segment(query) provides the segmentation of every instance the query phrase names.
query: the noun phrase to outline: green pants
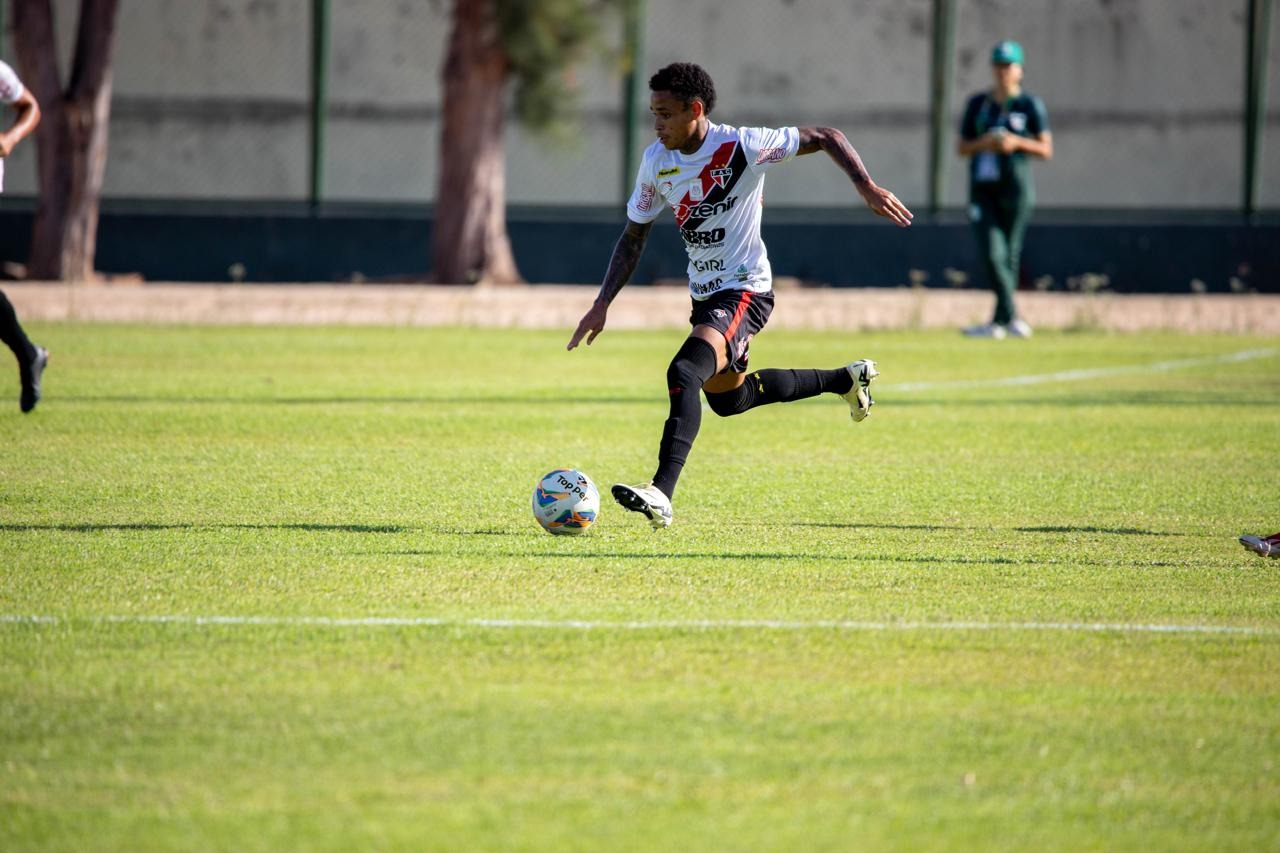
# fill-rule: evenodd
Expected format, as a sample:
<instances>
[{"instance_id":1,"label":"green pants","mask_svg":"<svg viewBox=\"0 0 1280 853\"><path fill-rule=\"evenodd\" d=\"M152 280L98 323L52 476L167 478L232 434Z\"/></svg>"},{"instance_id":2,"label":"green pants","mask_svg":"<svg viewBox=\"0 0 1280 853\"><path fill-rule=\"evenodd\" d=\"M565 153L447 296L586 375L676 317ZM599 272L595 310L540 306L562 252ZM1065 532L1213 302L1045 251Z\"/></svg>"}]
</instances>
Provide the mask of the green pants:
<instances>
[{"instance_id":1,"label":"green pants","mask_svg":"<svg viewBox=\"0 0 1280 853\"><path fill-rule=\"evenodd\" d=\"M1018 316L1013 299L1019 278L1021 251L1034 200L1031 189L1011 192L996 185L986 186L979 184L971 189L971 216L989 283L996 296L996 302L993 323L1005 326Z\"/></svg>"}]
</instances>

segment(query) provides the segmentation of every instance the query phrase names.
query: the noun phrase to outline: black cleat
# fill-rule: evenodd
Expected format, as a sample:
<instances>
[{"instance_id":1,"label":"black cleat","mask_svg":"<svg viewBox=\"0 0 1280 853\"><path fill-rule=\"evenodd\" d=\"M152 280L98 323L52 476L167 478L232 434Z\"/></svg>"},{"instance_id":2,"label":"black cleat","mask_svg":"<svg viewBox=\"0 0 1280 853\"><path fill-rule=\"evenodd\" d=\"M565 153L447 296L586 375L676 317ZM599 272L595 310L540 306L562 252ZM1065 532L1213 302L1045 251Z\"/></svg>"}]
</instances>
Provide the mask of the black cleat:
<instances>
[{"instance_id":1,"label":"black cleat","mask_svg":"<svg viewBox=\"0 0 1280 853\"><path fill-rule=\"evenodd\" d=\"M33 410L41 398L41 380L43 372L48 363L49 357L48 351L36 345L33 359L20 367L21 390L20 401L20 408L23 413L27 413Z\"/></svg>"}]
</instances>

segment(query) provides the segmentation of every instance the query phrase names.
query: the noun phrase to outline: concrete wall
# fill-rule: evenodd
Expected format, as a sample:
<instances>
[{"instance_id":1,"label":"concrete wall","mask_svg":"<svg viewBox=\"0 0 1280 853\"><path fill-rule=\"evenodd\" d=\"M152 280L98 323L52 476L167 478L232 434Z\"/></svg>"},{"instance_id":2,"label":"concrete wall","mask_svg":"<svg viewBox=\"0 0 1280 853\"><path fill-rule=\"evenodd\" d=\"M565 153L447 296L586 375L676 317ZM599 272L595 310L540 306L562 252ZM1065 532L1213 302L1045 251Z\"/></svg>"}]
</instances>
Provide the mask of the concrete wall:
<instances>
[{"instance_id":1,"label":"concrete wall","mask_svg":"<svg viewBox=\"0 0 1280 853\"><path fill-rule=\"evenodd\" d=\"M990 83L986 51L1000 37L1018 38L1027 48L1027 86L1047 100L1058 157L1036 168L1041 205L1218 208L1238 206L1241 189L1244 0L958 0L954 109L957 116L967 94ZM131 0L121 5L107 193L116 198L301 199L307 195L309 0ZM717 78L720 99L715 118L737 124L831 124L846 129L877 179L916 206L926 199L931 0L756 0L729 4L690 0L648 0L645 69L693 56ZM331 110L324 184L333 200L420 202L433 199L437 172L441 67L448 27L447 0L333 0ZM620 76L610 59L596 58L579 71L581 124L570 140L552 144L512 126L508 140L510 202L537 204L617 204L621 185ZM838 172L820 156L802 159L770 178L769 199L773 205L845 206L854 198ZM1280 207L1280 20L1273 20L1263 178L1263 203ZM6 184L12 194L32 193L34 146L26 145L8 163ZM963 162L949 160L948 202L964 201ZM56 0L67 42L78 2ZM616 41L618 24L610 19L603 48Z\"/></svg>"}]
</instances>

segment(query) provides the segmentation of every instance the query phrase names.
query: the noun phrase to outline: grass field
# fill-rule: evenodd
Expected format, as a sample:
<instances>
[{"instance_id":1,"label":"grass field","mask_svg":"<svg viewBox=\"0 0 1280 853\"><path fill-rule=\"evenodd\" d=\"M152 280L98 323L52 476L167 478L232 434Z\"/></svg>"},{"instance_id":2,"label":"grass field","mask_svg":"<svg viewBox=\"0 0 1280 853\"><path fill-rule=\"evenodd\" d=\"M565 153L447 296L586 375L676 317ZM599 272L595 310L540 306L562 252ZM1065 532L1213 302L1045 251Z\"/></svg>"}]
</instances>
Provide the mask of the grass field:
<instances>
[{"instance_id":1,"label":"grass field","mask_svg":"<svg viewBox=\"0 0 1280 853\"><path fill-rule=\"evenodd\" d=\"M566 353L564 332L365 328L188 328L46 325L31 330L54 353L43 404L29 417L18 414L16 370L0 390L0 849L15 850L281 849L787 849L1277 849L1280 845L1280 563L1247 554L1234 538L1280 529L1280 341L1234 337L1043 334L1030 341L967 341L953 334L765 334L753 346L753 366L834 366L865 355L881 362L875 417L855 427L835 397L770 407L725 421L708 414L676 499L676 525L659 533L610 504L583 538L546 536L528 511L534 481L555 466L580 466L602 485L650 476L665 407L664 370L681 332L605 333L590 349Z\"/></svg>"}]
</instances>

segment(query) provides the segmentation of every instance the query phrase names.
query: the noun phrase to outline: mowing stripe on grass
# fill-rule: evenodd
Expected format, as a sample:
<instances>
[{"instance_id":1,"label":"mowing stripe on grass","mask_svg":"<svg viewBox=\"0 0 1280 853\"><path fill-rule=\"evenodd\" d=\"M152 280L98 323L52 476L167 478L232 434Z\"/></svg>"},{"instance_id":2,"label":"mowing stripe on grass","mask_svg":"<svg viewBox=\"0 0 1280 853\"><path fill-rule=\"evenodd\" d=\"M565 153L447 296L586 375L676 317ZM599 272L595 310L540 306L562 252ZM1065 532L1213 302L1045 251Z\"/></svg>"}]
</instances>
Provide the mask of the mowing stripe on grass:
<instances>
[{"instance_id":1,"label":"mowing stripe on grass","mask_svg":"<svg viewBox=\"0 0 1280 853\"><path fill-rule=\"evenodd\" d=\"M1063 371L1051 373L1024 375L982 380L965 380L942 382L923 382L888 384L876 384L879 389L903 392L964 388L1000 387L1034 385L1058 382L1073 382L1112 376L1152 372L1165 372L1179 369L1240 362L1268 358L1276 355L1278 351L1273 348L1242 351L1211 357L1162 361L1144 365L1127 365Z\"/></svg>"},{"instance_id":2,"label":"mowing stripe on grass","mask_svg":"<svg viewBox=\"0 0 1280 853\"><path fill-rule=\"evenodd\" d=\"M997 632L1035 631L1101 633L1196 635L1232 635L1256 637L1280 637L1280 628L1205 624L1162 624L1071 622L993 622L971 621L937 622L824 620L675 620L627 621L454 618L433 617L316 617L206 615L114 615L71 617L43 615L0 614L0 624L170 624L200 626L259 626L343 628L360 627L456 627L460 628L592 631L720 630L910 632L948 631Z\"/></svg>"}]
</instances>

